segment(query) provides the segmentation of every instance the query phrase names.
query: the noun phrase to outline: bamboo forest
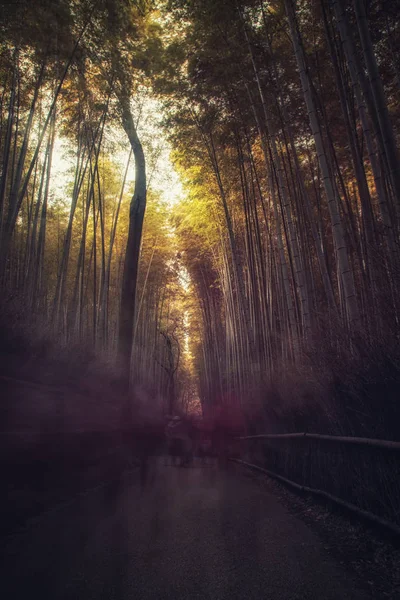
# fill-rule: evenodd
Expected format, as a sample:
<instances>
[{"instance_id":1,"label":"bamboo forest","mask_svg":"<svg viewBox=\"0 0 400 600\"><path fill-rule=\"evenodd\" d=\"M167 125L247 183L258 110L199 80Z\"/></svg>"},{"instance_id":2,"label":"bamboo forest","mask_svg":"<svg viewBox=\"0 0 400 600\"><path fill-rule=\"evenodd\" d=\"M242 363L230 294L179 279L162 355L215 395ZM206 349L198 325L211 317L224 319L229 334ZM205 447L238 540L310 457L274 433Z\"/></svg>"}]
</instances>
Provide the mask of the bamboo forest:
<instances>
[{"instance_id":1,"label":"bamboo forest","mask_svg":"<svg viewBox=\"0 0 400 600\"><path fill-rule=\"evenodd\" d=\"M143 441L140 425L153 432L169 419L196 422L234 438L229 456L263 465L298 484L321 490L399 526L400 488L390 492L387 502L363 492L329 489L329 472L339 479L339 461L331 471L332 446L305 451L306 442L276 441L268 456L264 446L236 447L239 438L317 435L398 445L400 417L400 101L400 1L394 0L0 0L0 351L1 429L7 454L14 435L26 431L54 457L62 446L65 464L72 464L68 434L122 431ZM367 488L385 490L399 465L375 469ZM370 459L364 454L361 467L341 474L343 479L361 481ZM305 455L311 461L318 481L299 481ZM145 597L226 597L188 594Z\"/></svg>"},{"instance_id":2,"label":"bamboo forest","mask_svg":"<svg viewBox=\"0 0 400 600\"><path fill-rule=\"evenodd\" d=\"M34 346L45 339L55 351L67 348L82 361L88 352L129 380L131 391L142 387L149 399L159 397L166 408L203 409L229 404L280 429L309 424L348 433L397 431L399 251L398 199L400 195L400 172L396 138L399 49L395 2L372 2L367 11L361 0L348 7L344 0L316 2L198 2L60 1L4 3L1 33L1 279L4 328L18 327Z\"/></svg>"}]
</instances>

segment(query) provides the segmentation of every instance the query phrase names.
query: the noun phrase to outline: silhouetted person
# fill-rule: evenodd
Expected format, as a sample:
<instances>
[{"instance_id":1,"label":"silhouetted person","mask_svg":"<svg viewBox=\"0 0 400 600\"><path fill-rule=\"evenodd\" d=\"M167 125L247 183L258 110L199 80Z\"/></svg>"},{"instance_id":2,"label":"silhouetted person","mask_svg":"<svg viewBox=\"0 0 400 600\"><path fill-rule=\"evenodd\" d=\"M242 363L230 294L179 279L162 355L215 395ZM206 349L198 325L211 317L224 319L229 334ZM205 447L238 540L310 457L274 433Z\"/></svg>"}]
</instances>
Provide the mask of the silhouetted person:
<instances>
[{"instance_id":1,"label":"silhouetted person","mask_svg":"<svg viewBox=\"0 0 400 600\"><path fill-rule=\"evenodd\" d=\"M176 465L177 463L181 466L184 466L190 463L192 454L193 442L191 438L189 425L176 415L170 419L167 424L165 430L165 434L167 443L168 453L171 458L172 464Z\"/></svg>"}]
</instances>

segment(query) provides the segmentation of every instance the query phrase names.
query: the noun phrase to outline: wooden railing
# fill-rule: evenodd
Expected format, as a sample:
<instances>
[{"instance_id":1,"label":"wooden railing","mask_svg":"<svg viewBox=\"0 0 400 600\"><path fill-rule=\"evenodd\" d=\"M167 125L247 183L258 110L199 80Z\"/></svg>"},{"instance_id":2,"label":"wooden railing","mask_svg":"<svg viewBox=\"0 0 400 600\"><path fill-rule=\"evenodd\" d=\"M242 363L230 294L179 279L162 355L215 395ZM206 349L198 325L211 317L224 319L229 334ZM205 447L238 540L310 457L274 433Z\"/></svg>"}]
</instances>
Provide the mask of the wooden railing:
<instances>
[{"instance_id":1,"label":"wooden railing","mask_svg":"<svg viewBox=\"0 0 400 600\"><path fill-rule=\"evenodd\" d=\"M332 441L338 443L372 446L383 448L394 449L400 450L400 442L377 439L359 437L339 436L327 435L303 432L301 433L269 434L263 434L248 436L242 436L237 439L241 440L258 439L291 439L302 438Z\"/></svg>"},{"instance_id":2,"label":"wooden railing","mask_svg":"<svg viewBox=\"0 0 400 600\"><path fill-rule=\"evenodd\" d=\"M328 435L302 432L279 434L260 434L240 437L241 449L241 459L232 459L244 465L265 473L300 491L320 497L339 505L363 518L376 523L400 536L400 442L395 441L357 437Z\"/></svg>"}]
</instances>

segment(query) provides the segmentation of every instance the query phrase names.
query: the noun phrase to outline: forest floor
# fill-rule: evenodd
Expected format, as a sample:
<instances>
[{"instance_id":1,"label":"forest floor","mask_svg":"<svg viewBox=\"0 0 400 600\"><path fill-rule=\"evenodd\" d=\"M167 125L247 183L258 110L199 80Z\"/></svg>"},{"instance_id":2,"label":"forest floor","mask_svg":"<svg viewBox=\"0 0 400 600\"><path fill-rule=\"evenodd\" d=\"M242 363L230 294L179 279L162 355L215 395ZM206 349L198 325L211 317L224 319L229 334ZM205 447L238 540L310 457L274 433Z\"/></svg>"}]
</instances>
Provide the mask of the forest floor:
<instances>
[{"instance_id":1,"label":"forest floor","mask_svg":"<svg viewBox=\"0 0 400 600\"><path fill-rule=\"evenodd\" d=\"M297 494L278 481L260 473L235 464L234 468L245 477L249 478L263 489L274 493L291 514L300 519L318 536L325 549L340 565L344 565L369 587L372 598L384 598L390 600L397 600L400 596L400 540L393 534L384 531L379 527L361 521L341 509L329 504L316 502L310 495Z\"/></svg>"}]
</instances>

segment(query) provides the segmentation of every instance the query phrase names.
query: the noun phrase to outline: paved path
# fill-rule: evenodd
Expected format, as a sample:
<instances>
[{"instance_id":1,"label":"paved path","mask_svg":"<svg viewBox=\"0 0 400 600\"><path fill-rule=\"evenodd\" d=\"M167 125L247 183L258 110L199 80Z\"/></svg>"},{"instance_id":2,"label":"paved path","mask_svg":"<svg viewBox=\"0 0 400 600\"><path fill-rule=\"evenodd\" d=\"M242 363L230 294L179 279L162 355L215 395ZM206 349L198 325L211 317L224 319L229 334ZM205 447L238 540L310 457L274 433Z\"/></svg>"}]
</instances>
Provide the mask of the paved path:
<instances>
[{"instance_id":1,"label":"paved path","mask_svg":"<svg viewBox=\"0 0 400 600\"><path fill-rule=\"evenodd\" d=\"M350 575L327 554L316 535L301 521L286 511L276 496L262 488L249 478L239 475L233 470L220 470L214 465L203 467L198 464L191 468L166 467L161 460L145 473L131 473L118 483L90 493L69 505L43 516L26 532L11 540L6 548L0 582L0 596L6 600L36 598L43 600L154 600L172 599L247 600L255 599L282 600L359 600L369 598L368 594L360 590Z\"/></svg>"}]
</instances>

